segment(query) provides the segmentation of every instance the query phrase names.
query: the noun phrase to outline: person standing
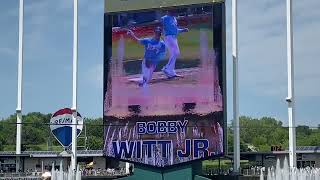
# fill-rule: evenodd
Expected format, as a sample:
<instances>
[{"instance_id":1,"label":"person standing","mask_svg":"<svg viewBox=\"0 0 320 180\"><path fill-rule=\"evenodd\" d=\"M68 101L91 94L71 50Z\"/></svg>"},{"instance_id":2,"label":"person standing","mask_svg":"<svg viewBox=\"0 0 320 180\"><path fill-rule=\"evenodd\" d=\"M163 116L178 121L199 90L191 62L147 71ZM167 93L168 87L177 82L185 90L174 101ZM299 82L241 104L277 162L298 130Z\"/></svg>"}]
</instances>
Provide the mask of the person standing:
<instances>
[{"instance_id":1,"label":"person standing","mask_svg":"<svg viewBox=\"0 0 320 180\"><path fill-rule=\"evenodd\" d=\"M179 33L188 32L189 30L188 28L184 28L180 29L178 26L178 24L177 20L175 16L176 14L175 10L169 10L165 16L161 17L161 21L163 28L165 38L164 39L167 49L168 47L169 53L169 59L167 64L162 68L162 72L169 78L177 77L181 76L175 72L175 66L176 60L180 54L180 51L178 43L177 37Z\"/></svg>"},{"instance_id":2,"label":"person standing","mask_svg":"<svg viewBox=\"0 0 320 180\"><path fill-rule=\"evenodd\" d=\"M149 82L151 81L152 77L152 75L157 65L164 56L166 51L165 47L165 43L161 40L162 31L160 27L156 27L154 31L154 36L150 38L145 38L141 39L137 37L136 36L131 30L128 31L128 35L132 37L142 45L144 45L145 52L144 54L144 58L142 62L142 81L138 84L141 86L146 87Z\"/></svg>"}]
</instances>

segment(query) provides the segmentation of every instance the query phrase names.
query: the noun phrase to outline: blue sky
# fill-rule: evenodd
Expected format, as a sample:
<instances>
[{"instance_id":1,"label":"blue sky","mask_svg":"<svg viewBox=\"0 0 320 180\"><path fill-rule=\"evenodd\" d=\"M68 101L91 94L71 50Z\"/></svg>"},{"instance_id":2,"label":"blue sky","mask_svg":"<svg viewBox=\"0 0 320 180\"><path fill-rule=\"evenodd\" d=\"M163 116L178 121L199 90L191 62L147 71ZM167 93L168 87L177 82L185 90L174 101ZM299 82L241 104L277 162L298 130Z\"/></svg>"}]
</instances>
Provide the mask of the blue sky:
<instances>
[{"instance_id":1,"label":"blue sky","mask_svg":"<svg viewBox=\"0 0 320 180\"><path fill-rule=\"evenodd\" d=\"M256 117L270 116L277 118L287 124L287 105L285 101L287 94L286 41L286 11L285 0L261 0L257 1L247 0L240 0L239 5L239 54L240 114ZM72 102L72 22L73 8L72 0L34 0L25 2L25 24L23 104L23 113L36 112L51 113L62 107L70 107ZM294 15L294 39L296 103L296 114L297 124L303 124L317 126L320 122L318 117L320 98L320 63L319 59L320 54L318 42L320 42L320 13L316 7L320 7L320 1L316 0L294 1L293 7ZM102 84L103 30L103 0L79 0L79 78L78 101L79 112L86 117L102 117ZM0 5L0 104L0 119L15 113L17 88L18 32L18 0L1 0ZM227 64L228 98L228 120L232 120L232 70L231 47L231 1L227 0L226 4L227 22Z\"/></svg>"}]
</instances>

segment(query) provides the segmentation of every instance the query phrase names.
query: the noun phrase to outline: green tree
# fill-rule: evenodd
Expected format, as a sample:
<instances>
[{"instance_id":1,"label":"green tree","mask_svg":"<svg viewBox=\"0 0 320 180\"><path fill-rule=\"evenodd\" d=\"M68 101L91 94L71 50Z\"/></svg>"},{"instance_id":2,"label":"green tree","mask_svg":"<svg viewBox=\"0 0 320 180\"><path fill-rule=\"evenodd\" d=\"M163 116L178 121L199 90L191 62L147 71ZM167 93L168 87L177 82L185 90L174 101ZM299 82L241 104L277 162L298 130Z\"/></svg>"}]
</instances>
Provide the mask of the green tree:
<instances>
[{"instance_id":1,"label":"green tree","mask_svg":"<svg viewBox=\"0 0 320 180\"><path fill-rule=\"evenodd\" d=\"M231 152L233 152L233 130L232 128L228 128L227 131L227 143L228 153ZM246 152L251 150L249 149L247 144L242 140L244 139L240 139L240 151L242 152Z\"/></svg>"},{"instance_id":2,"label":"green tree","mask_svg":"<svg viewBox=\"0 0 320 180\"><path fill-rule=\"evenodd\" d=\"M84 123L86 127L87 131L88 141L88 148L91 149L102 149L103 147L104 132L103 125L103 118L91 119L87 118L89 119L85 119Z\"/></svg>"},{"instance_id":3,"label":"green tree","mask_svg":"<svg viewBox=\"0 0 320 180\"><path fill-rule=\"evenodd\" d=\"M89 136L88 139L88 149L94 150L98 150L103 149L103 137Z\"/></svg>"},{"instance_id":4,"label":"green tree","mask_svg":"<svg viewBox=\"0 0 320 180\"><path fill-rule=\"evenodd\" d=\"M270 117L254 118L246 116L240 116L240 146L241 152L245 152L254 150L261 151L270 151L270 146L275 145L280 145L286 149L288 146L288 128L284 127L281 121ZM37 112L29 113L23 116L22 135L22 141L23 147L27 150L46 150L48 141L49 143L58 147L61 145L53 137L48 124L50 122L51 114L44 114ZM87 135L87 145L89 149L102 149L103 147L104 132L103 119L101 118L86 118L83 122L86 127ZM16 129L16 113L7 118L0 120L0 150L9 150L13 151L15 149ZM297 136L297 146L320 146L320 129L311 129L307 126L299 126L296 128ZM228 152L233 152L233 128L227 128ZM79 144L84 144L84 139L79 139Z\"/></svg>"},{"instance_id":5,"label":"green tree","mask_svg":"<svg viewBox=\"0 0 320 180\"><path fill-rule=\"evenodd\" d=\"M3 148L5 142L3 138L1 136L0 139L0 151L3 151L4 146Z\"/></svg>"},{"instance_id":6,"label":"green tree","mask_svg":"<svg viewBox=\"0 0 320 180\"><path fill-rule=\"evenodd\" d=\"M270 147L273 145L281 145L286 147L288 143L288 133L287 129L283 128L282 123L282 122L270 117L263 117L259 119L245 116L241 116L243 117L240 117L240 137L243 142L244 143L251 147L251 146L258 151L270 151Z\"/></svg>"},{"instance_id":7,"label":"green tree","mask_svg":"<svg viewBox=\"0 0 320 180\"><path fill-rule=\"evenodd\" d=\"M47 142L47 137L50 136L50 128L48 124L50 122L51 114L42 114L38 112L33 112L35 113L30 113L24 116L23 117L23 122L27 123L22 126L22 144L29 145L35 145L46 144ZM31 147L33 146L28 146L27 150L34 150L36 149Z\"/></svg>"}]
</instances>

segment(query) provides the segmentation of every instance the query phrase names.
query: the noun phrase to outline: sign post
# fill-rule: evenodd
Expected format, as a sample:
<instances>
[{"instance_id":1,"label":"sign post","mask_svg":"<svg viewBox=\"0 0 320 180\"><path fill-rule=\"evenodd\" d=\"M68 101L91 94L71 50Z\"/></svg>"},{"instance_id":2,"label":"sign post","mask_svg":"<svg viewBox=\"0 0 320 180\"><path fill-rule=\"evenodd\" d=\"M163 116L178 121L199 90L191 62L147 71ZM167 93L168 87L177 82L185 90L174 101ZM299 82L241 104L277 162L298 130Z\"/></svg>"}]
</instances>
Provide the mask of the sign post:
<instances>
[{"instance_id":1,"label":"sign post","mask_svg":"<svg viewBox=\"0 0 320 180\"><path fill-rule=\"evenodd\" d=\"M237 6L237 0L232 0L232 46L233 68L233 124L234 136L233 159L234 163L233 164L233 168L235 173L239 173L240 169L240 133L239 112L239 84L238 79L239 81L238 64L238 37Z\"/></svg>"},{"instance_id":2,"label":"sign post","mask_svg":"<svg viewBox=\"0 0 320 180\"><path fill-rule=\"evenodd\" d=\"M288 96L286 100L288 104L288 108L289 130L289 166L292 168L296 167L296 145L295 114L295 105L294 84L294 68L293 47L293 41L292 10L292 0L287 0L287 57L288 79Z\"/></svg>"},{"instance_id":3,"label":"sign post","mask_svg":"<svg viewBox=\"0 0 320 180\"><path fill-rule=\"evenodd\" d=\"M17 102L16 115L17 119L16 144L16 172L19 172L20 168L20 162L21 146L21 140L22 112L22 91L23 71L23 33L24 7L24 0L20 0L19 9L19 41L18 68L18 83Z\"/></svg>"},{"instance_id":4,"label":"sign post","mask_svg":"<svg viewBox=\"0 0 320 180\"><path fill-rule=\"evenodd\" d=\"M77 163L77 124L78 126L77 117L77 71L78 51L78 0L74 0L74 10L73 35L73 89L72 110L72 147L71 164L71 168L74 172L74 177L76 173Z\"/></svg>"}]
</instances>

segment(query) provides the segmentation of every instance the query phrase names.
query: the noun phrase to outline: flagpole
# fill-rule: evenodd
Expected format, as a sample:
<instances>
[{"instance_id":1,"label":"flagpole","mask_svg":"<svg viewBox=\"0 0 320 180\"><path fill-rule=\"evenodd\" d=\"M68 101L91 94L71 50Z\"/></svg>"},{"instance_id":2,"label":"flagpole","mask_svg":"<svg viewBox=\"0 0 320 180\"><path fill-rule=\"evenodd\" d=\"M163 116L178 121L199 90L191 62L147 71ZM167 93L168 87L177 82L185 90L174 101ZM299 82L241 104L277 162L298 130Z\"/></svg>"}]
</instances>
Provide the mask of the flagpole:
<instances>
[{"instance_id":1,"label":"flagpole","mask_svg":"<svg viewBox=\"0 0 320 180\"><path fill-rule=\"evenodd\" d=\"M19 40L18 59L18 84L17 89L18 87L17 96L17 103L16 114L17 118L16 131L16 172L19 172L20 168L20 162L21 146L21 133L22 113L22 90L23 70L23 29L24 9L24 0L20 0L19 3Z\"/></svg>"},{"instance_id":2,"label":"flagpole","mask_svg":"<svg viewBox=\"0 0 320 180\"><path fill-rule=\"evenodd\" d=\"M232 0L232 47L233 67L233 123L234 137L233 148L234 152L233 157L234 164L233 165L233 169L234 173L239 173L240 169L240 137L239 116L239 94L238 73L238 42L237 11L237 0Z\"/></svg>"},{"instance_id":3,"label":"flagpole","mask_svg":"<svg viewBox=\"0 0 320 180\"><path fill-rule=\"evenodd\" d=\"M78 0L74 0L74 13L73 32L73 82L72 80L73 87L72 106L72 133L72 148L71 165L71 169L72 169L74 173L74 177L76 176L77 162L77 125L78 123L76 117L77 119L77 70L78 50Z\"/></svg>"},{"instance_id":4,"label":"flagpole","mask_svg":"<svg viewBox=\"0 0 320 180\"><path fill-rule=\"evenodd\" d=\"M293 39L292 12L292 0L287 0L287 58L288 80L288 96L286 100L288 104L288 109L289 131L289 166L292 167L296 167L296 140L295 119L295 107L294 86L294 67L293 46Z\"/></svg>"}]
</instances>

